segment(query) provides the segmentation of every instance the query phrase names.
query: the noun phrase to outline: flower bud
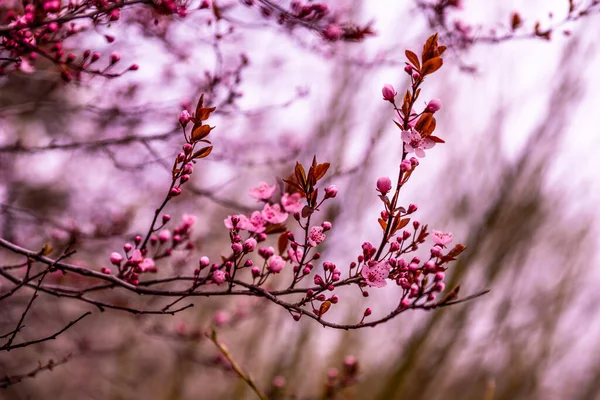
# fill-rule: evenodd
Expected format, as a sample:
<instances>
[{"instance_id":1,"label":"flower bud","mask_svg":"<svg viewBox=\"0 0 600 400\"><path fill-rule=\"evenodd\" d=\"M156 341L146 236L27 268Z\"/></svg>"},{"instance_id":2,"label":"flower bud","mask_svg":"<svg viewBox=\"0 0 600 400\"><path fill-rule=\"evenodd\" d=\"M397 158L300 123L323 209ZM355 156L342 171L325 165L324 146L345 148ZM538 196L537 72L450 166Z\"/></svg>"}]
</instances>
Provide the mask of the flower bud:
<instances>
[{"instance_id":1,"label":"flower bud","mask_svg":"<svg viewBox=\"0 0 600 400\"><path fill-rule=\"evenodd\" d=\"M390 178L388 177L382 177L377 180L377 190L383 195L387 194L391 189L392 187L392 183Z\"/></svg>"},{"instance_id":2,"label":"flower bud","mask_svg":"<svg viewBox=\"0 0 600 400\"><path fill-rule=\"evenodd\" d=\"M394 99L397 93L394 88L391 84L385 84L382 89L383 100L387 101L394 102Z\"/></svg>"},{"instance_id":3,"label":"flower bud","mask_svg":"<svg viewBox=\"0 0 600 400\"><path fill-rule=\"evenodd\" d=\"M182 126L185 127L190 120L191 118L191 116L187 110L182 110L179 116L179 121Z\"/></svg>"},{"instance_id":4,"label":"flower bud","mask_svg":"<svg viewBox=\"0 0 600 400\"><path fill-rule=\"evenodd\" d=\"M120 56L117 52L113 52L110 57L110 60L111 64L114 64L120 61Z\"/></svg>"},{"instance_id":5,"label":"flower bud","mask_svg":"<svg viewBox=\"0 0 600 400\"><path fill-rule=\"evenodd\" d=\"M427 112L434 113L439 110L441 109L442 105L441 101L438 99L432 99L428 104L425 110Z\"/></svg>"},{"instance_id":6,"label":"flower bud","mask_svg":"<svg viewBox=\"0 0 600 400\"><path fill-rule=\"evenodd\" d=\"M338 192L338 189L336 185L331 185L326 188L325 189L325 198L335 198Z\"/></svg>"}]
</instances>

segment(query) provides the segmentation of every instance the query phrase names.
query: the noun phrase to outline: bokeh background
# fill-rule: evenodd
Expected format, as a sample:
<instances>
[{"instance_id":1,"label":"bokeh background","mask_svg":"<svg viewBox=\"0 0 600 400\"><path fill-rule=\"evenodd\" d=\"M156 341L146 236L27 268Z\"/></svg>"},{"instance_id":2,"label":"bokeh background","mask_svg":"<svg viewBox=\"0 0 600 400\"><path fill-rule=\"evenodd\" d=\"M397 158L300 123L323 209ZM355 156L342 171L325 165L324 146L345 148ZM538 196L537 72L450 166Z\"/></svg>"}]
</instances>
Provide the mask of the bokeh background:
<instances>
[{"instance_id":1,"label":"bokeh background","mask_svg":"<svg viewBox=\"0 0 600 400\"><path fill-rule=\"evenodd\" d=\"M360 379L339 398L374 399L558 399L591 400L600 398L600 346L597 206L600 192L597 176L598 104L600 61L597 54L600 16L588 15L557 28L550 41L528 36L536 20L549 27L565 19L568 1L467 1L445 13L447 28L462 20L475 43L452 42L443 68L426 81L421 99L441 98L437 132L447 143L430 150L400 199L419 206L417 219L435 229L449 231L469 248L450 270L450 285L460 283L463 295L490 288L490 293L471 302L431 312L413 311L377 328L347 332L325 329L307 318L295 323L285 311L257 299L195 299L195 307L175 316L134 316L117 312L98 312L54 341L0 355L0 375L26 372L38 362L73 354L70 362L0 392L4 399L252 399L253 392L220 362L213 344L195 333L206 331L218 315L225 320L218 333L242 367L268 392L275 377L288 397L321 398L330 367L340 368L346 356L353 355L360 361ZM185 213L198 215L194 236L197 252L179 253L159 266L165 272L192 271L201 253L215 258L229 247L223 220L228 214L251 211L256 205L246 192L257 183L289 175L296 160L308 164L314 155L333 164L326 182L338 184L341 194L319 217L335 226L321 253L342 267L359 255L361 242L380 240L377 218L381 207L374 186L378 176L395 176L401 155L401 142L390 105L381 100L380 88L390 82L402 93L409 80L403 71L404 49L419 50L427 37L439 29L442 38L451 39L419 1L334 1L330 5L357 22L372 22L377 35L359 43L327 43L307 30L286 31L232 0L228 20L208 24L210 12L194 12L182 20L162 20L157 26L144 13L124 12L122 22L84 35L71 46L120 53L124 64L138 62L141 70L110 80L98 77L65 86L52 68L0 77L0 236L34 250L48 242L57 248L71 237L78 238L78 252L70 261L98 269L108 264L108 255L146 227L169 182L169 168L182 143L176 119L182 107L206 93L219 110L213 119L215 151L197 167L187 191L168 210L176 219ZM22 337L31 339L58 329L87 308L77 303L42 295L29 315ZM395 306L394 287L372 291L366 300L349 291L328 315L337 321L356 322L367 305L379 316ZM5 332L13 327L32 294L23 291L0 304L0 329ZM491 29L505 33L515 10L526 21L523 35L500 41L488 40ZM110 299L128 304L151 305L155 300L110 293ZM17 258L2 251L2 265ZM0 281L0 293L10 289L8 281ZM114 35L118 40L108 44L102 34ZM209 84L217 75L220 85Z\"/></svg>"}]
</instances>

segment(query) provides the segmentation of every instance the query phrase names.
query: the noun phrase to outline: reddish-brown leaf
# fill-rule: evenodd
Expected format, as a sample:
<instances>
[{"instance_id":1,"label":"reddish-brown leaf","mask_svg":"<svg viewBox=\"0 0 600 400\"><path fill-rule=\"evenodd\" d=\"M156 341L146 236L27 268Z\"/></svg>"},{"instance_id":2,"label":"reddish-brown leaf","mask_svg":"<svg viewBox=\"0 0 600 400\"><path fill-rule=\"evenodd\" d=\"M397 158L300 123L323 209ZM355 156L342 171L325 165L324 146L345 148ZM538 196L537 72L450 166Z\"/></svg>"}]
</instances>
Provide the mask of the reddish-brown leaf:
<instances>
[{"instance_id":1,"label":"reddish-brown leaf","mask_svg":"<svg viewBox=\"0 0 600 400\"><path fill-rule=\"evenodd\" d=\"M278 251L281 256L285 251L287 247L289 240L287 236L287 232L285 232L281 234L278 239Z\"/></svg>"},{"instance_id":2,"label":"reddish-brown leaf","mask_svg":"<svg viewBox=\"0 0 600 400\"><path fill-rule=\"evenodd\" d=\"M200 107L197 111L195 116L196 120L203 121L207 120L210 116L211 113L216 110L216 107L212 107L208 108Z\"/></svg>"},{"instance_id":3,"label":"reddish-brown leaf","mask_svg":"<svg viewBox=\"0 0 600 400\"><path fill-rule=\"evenodd\" d=\"M425 62L421 71L422 76L427 76L425 75L431 74L438 70L443 65L443 61L441 57L434 57Z\"/></svg>"},{"instance_id":4,"label":"reddish-brown leaf","mask_svg":"<svg viewBox=\"0 0 600 400\"><path fill-rule=\"evenodd\" d=\"M192 132L192 141L197 141L202 139L207 136L214 127L211 127L207 125L199 125L195 126Z\"/></svg>"},{"instance_id":5,"label":"reddish-brown leaf","mask_svg":"<svg viewBox=\"0 0 600 400\"><path fill-rule=\"evenodd\" d=\"M419 132L423 134L424 130L432 123L433 118L433 114L428 112L424 112L419 118L416 124L415 125L415 129Z\"/></svg>"},{"instance_id":6,"label":"reddish-brown leaf","mask_svg":"<svg viewBox=\"0 0 600 400\"><path fill-rule=\"evenodd\" d=\"M198 104L197 102L196 113L198 113L198 110L202 108L203 107L204 95L205 94L202 94L199 99Z\"/></svg>"},{"instance_id":7,"label":"reddish-brown leaf","mask_svg":"<svg viewBox=\"0 0 600 400\"><path fill-rule=\"evenodd\" d=\"M283 179L283 183L284 182L296 191L304 195L304 189L297 184L297 183L290 179Z\"/></svg>"},{"instance_id":8,"label":"reddish-brown leaf","mask_svg":"<svg viewBox=\"0 0 600 400\"><path fill-rule=\"evenodd\" d=\"M436 56L435 54L437 50L437 41L438 37L437 33L428 38L425 45L424 45L422 54L422 58L423 68L426 61Z\"/></svg>"},{"instance_id":9,"label":"reddish-brown leaf","mask_svg":"<svg viewBox=\"0 0 600 400\"><path fill-rule=\"evenodd\" d=\"M314 211L311 207L305 206L304 206L301 213L302 217L305 218L309 217Z\"/></svg>"},{"instance_id":10,"label":"reddish-brown leaf","mask_svg":"<svg viewBox=\"0 0 600 400\"><path fill-rule=\"evenodd\" d=\"M512 14L511 21L511 29L514 30L518 29L521 25L522 24L522 20L519 14L520 13L515 12Z\"/></svg>"},{"instance_id":11,"label":"reddish-brown leaf","mask_svg":"<svg viewBox=\"0 0 600 400\"><path fill-rule=\"evenodd\" d=\"M211 152L213 148L213 146L208 146L203 148L202 148L194 153L192 157L193 159L200 158L204 158L208 156Z\"/></svg>"},{"instance_id":12,"label":"reddish-brown leaf","mask_svg":"<svg viewBox=\"0 0 600 400\"><path fill-rule=\"evenodd\" d=\"M275 225L270 225L266 228L265 233L268 234L274 234L279 233L286 232L286 228L285 225L281 224L273 224Z\"/></svg>"},{"instance_id":13,"label":"reddish-brown leaf","mask_svg":"<svg viewBox=\"0 0 600 400\"><path fill-rule=\"evenodd\" d=\"M429 135L428 138L432 140L436 143L444 143L446 142L442 139L438 137L433 135Z\"/></svg>"},{"instance_id":14,"label":"reddish-brown leaf","mask_svg":"<svg viewBox=\"0 0 600 400\"><path fill-rule=\"evenodd\" d=\"M387 226L386 220L385 222L382 218L379 218L378 221L380 225L384 232L386 230Z\"/></svg>"},{"instance_id":15,"label":"reddish-brown leaf","mask_svg":"<svg viewBox=\"0 0 600 400\"><path fill-rule=\"evenodd\" d=\"M452 257L456 257L462 253L466 248L466 246L462 244L458 244L454 246L454 248L446 255Z\"/></svg>"},{"instance_id":16,"label":"reddish-brown leaf","mask_svg":"<svg viewBox=\"0 0 600 400\"><path fill-rule=\"evenodd\" d=\"M407 50L406 49L405 54L409 62L418 70L420 70L420 64L418 56L413 52L409 50Z\"/></svg>"},{"instance_id":17,"label":"reddish-brown leaf","mask_svg":"<svg viewBox=\"0 0 600 400\"><path fill-rule=\"evenodd\" d=\"M304 169L302 165L298 162L296 163L295 172L296 180L297 180L301 187L305 188L307 183L305 170Z\"/></svg>"},{"instance_id":18,"label":"reddish-brown leaf","mask_svg":"<svg viewBox=\"0 0 600 400\"><path fill-rule=\"evenodd\" d=\"M323 316L330 308L332 304L331 301L327 300L328 301L323 302L320 307L319 310L319 317Z\"/></svg>"},{"instance_id":19,"label":"reddish-brown leaf","mask_svg":"<svg viewBox=\"0 0 600 400\"><path fill-rule=\"evenodd\" d=\"M318 164L315 168L315 173L314 171L315 176L315 180L318 181L323 178L330 166L330 163L326 162L327 163Z\"/></svg>"}]
</instances>

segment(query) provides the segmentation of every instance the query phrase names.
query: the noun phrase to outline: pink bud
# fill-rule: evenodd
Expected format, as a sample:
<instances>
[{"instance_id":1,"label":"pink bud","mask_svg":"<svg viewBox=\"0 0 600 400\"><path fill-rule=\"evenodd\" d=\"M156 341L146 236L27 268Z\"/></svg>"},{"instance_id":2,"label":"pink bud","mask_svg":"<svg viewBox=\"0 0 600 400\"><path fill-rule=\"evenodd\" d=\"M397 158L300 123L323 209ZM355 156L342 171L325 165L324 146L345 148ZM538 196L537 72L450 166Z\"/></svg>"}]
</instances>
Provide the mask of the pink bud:
<instances>
[{"instance_id":1,"label":"pink bud","mask_svg":"<svg viewBox=\"0 0 600 400\"><path fill-rule=\"evenodd\" d=\"M253 252L257 245L257 241L253 238L250 238L245 241L243 246L245 252Z\"/></svg>"},{"instance_id":2,"label":"pink bud","mask_svg":"<svg viewBox=\"0 0 600 400\"><path fill-rule=\"evenodd\" d=\"M120 10L121 9L117 8L112 10L109 12L109 17L110 21L117 21L120 17Z\"/></svg>"},{"instance_id":3,"label":"pink bud","mask_svg":"<svg viewBox=\"0 0 600 400\"><path fill-rule=\"evenodd\" d=\"M111 64L115 64L116 63L120 60L120 56L117 52L113 52L110 57L110 60Z\"/></svg>"},{"instance_id":4,"label":"pink bud","mask_svg":"<svg viewBox=\"0 0 600 400\"><path fill-rule=\"evenodd\" d=\"M119 253L115 252L112 252L110 256L110 260L113 265L120 265L121 261L122 263L123 258Z\"/></svg>"},{"instance_id":5,"label":"pink bud","mask_svg":"<svg viewBox=\"0 0 600 400\"><path fill-rule=\"evenodd\" d=\"M181 194L181 189L178 187L174 187L170 190L169 195L171 197L175 197Z\"/></svg>"},{"instance_id":6,"label":"pink bud","mask_svg":"<svg viewBox=\"0 0 600 400\"><path fill-rule=\"evenodd\" d=\"M322 32L323 36L326 40L332 41L336 41L340 39L341 38L343 34L343 30L341 26L337 24L333 23L328 25L324 31Z\"/></svg>"},{"instance_id":7,"label":"pink bud","mask_svg":"<svg viewBox=\"0 0 600 400\"><path fill-rule=\"evenodd\" d=\"M107 275L111 274L111 273L110 269L109 269L105 267L104 266L101 270L102 273Z\"/></svg>"},{"instance_id":8,"label":"pink bud","mask_svg":"<svg viewBox=\"0 0 600 400\"><path fill-rule=\"evenodd\" d=\"M91 58L91 62L95 62L96 61L100 58L100 54L96 52L92 54Z\"/></svg>"},{"instance_id":9,"label":"pink bud","mask_svg":"<svg viewBox=\"0 0 600 400\"><path fill-rule=\"evenodd\" d=\"M201 3L199 8L201 9L205 9L210 7L211 5L209 0L203 0Z\"/></svg>"},{"instance_id":10,"label":"pink bud","mask_svg":"<svg viewBox=\"0 0 600 400\"><path fill-rule=\"evenodd\" d=\"M439 110L441 109L442 105L441 101L437 99L432 99L428 104L425 110L427 112L434 113Z\"/></svg>"},{"instance_id":11,"label":"pink bud","mask_svg":"<svg viewBox=\"0 0 600 400\"><path fill-rule=\"evenodd\" d=\"M377 190L383 195L387 194L391 189L392 187L392 183L390 178L388 177L382 177L377 180Z\"/></svg>"},{"instance_id":12,"label":"pink bud","mask_svg":"<svg viewBox=\"0 0 600 400\"><path fill-rule=\"evenodd\" d=\"M210 263L209 258L205 256L202 256L199 261L200 268L204 268L208 266Z\"/></svg>"},{"instance_id":13,"label":"pink bud","mask_svg":"<svg viewBox=\"0 0 600 400\"><path fill-rule=\"evenodd\" d=\"M418 206L414 204L410 204L408 207L407 212L409 214L411 214L417 211L418 207Z\"/></svg>"},{"instance_id":14,"label":"pink bud","mask_svg":"<svg viewBox=\"0 0 600 400\"><path fill-rule=\"evenodd\" d=\"M367 308L364 312L364 315L365 317L371 315L372 313L372 312L371 308Z\"/></svg>"},{"instance_id":15,"label":"pink bud","mask_svg":"<svg viewBox=\"0 0 600 400\"><path fill-rule=\"evenodd\" d=\"M385 84L382 89L382 93L384 101L389 101L393 103L394 101L395 96L397 93L394 88L391 84Z\"/></svg>"},{"instance_id":16,"label":"pink bud","mask_svg":"<svg viewBox=\"0 0 600 400\"><path fill-rule=\"evenodd\" d=\"M332 228L332 224L328 221L324 221L321 225L321 226L323 229L323 231L327 231L331 229Z\"/></svg>"},{"instance_id":17,"label":"pink bud","mask_svg":"<svg viewBox=\"0 0 600 400\"><path fill-rule=\"evenodd\" d=\"M182 126L185 127L190 120L191 118L191 116L187 110L182 110L179 116L179 121Z\"/></svg>"},{"instance_id":18,"label":"pink bud","mask_svg":"<svg viewBox=\"0 0 600 400\"><path fill-rule=\"evenodd\" d=\"M400 168L402 172L406 172L411 170L413 166L409 160L403 160L400 165Z\"/></svg>"},{"instance_id":19,"label":"pink bud","mask_svg":"<svg viewBox=\"0 0 600 400\"><path fill-rule=\"evenodd\" d=\"M132 64L129 68L130 71L137 71L139 69L139 65L137 64Z\"/></svg>"},{"instance_id":20,"label":"pink bud","mask_svg":"<svg viewBox=\"0 0 600 400\"><path fill-rule=\"evenodd\" d=\"M325 198L335 198L338 192L338 189L336 185L331 185L326 188L325 189Z\"/></svg>"}]
</instances>

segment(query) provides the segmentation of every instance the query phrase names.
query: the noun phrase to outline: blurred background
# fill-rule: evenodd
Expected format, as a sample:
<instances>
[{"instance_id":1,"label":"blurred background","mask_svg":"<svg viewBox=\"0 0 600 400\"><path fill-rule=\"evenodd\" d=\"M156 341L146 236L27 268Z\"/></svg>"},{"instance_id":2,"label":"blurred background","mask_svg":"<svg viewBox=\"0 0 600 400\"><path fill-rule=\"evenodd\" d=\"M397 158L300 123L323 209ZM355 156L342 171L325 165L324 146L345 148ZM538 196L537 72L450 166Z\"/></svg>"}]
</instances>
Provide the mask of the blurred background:
<instances>
[{"instance_id":1,"label":"blurred background","mask_svg":"<svg viewBox=\"0 0 600 400\"><path fill-rule=\"evenodd\" d=\"M340 195L317 218L331 221L334 228L321 253L343 270L360 252L363 241L379 242L381 232L377 220L381 207L375 188L377 177L396 175L401 153L401 140L390 105L381 99L381 86L391 82L401 94L410 83L404 69L404 49L420 50L427 36L439 30L442 44L449 44L443 68L426 80L421 99L441 98L437 134L447 142L430 150L402 194L401 204L418 204L417 219L435 229L450 232L469 248L450 269L449 287L460 282L464 296L489 288L491 293L471 302L431 312L412 311L376 328L346 332L326 329L306 318L297 323L283 310L258 299L195 299L195 307L174 316L136 316L114 311L99 312L79 303L41 295L29 315L20 337L26 340L54 332L88 308L96 313L53 341L0 355L0 376L24 373L41 362L73 355L66 364L0 391L2 399L255 399L249 387L224 366L214 346L200 334L217 321L220 338L264 390L299 399L323 398L327 377L349 354L359 359L360 378L338 398L435 400L440 399L600 399L600 340L597 206L600 193L594 144L598 141L599 17L591 14L565 24L569 1L464 1L439 13L424 2L366 1L332 1L330 6L355 22L370 22L377 35L358 43L327 43L306 29L284 30L255 10L231 1L224 20L208 23L213 14L198 9L184 19L163 19L155 26L151 14L124 12L122 22L87 33L69 44L78 49L93 48L104 56L119 51L123 65L140 64L140 70L112 80L96 77L66 86L52 67L0 77L0 237L34 250L49 242L58 249L75 236L78 252L69 261L97 269L108 264L108 255L145 230L168 185L171 165L183 142L176 117L203 92L219 110L211 121L214 152L198 164L187 191L166 209L175 219L186 213L199 216L194 232L195 252L181 252L159 265L162 273L192 272L201 253L216 259L230 245L222 220L229 214L251 211L257 204L247 194L249 187L290 175L296 159L308 164L314 155L333 164L326 181L340 186ZM367 305L380 317L396 305L393 285L361 297L356 292L340 293L341 301L328 315L339 322L357 322ZM18 320L32 293L22 290L0 305L0 331L9 331ZM153 301L116 292L104 295L122 304L151 305ZM525 26L508 40L493 40L508 32L514 11L518 11ZM537 20L543 28L560 25L549 40L529 36ZM56 275L55 280L78 286L87 282ZM3 250L3 266L18 259ZM0 294L10 290L11 283L0 279ZM118 39L109 44L103 35L113 35Z\"/></svg>"}]
</instances>

